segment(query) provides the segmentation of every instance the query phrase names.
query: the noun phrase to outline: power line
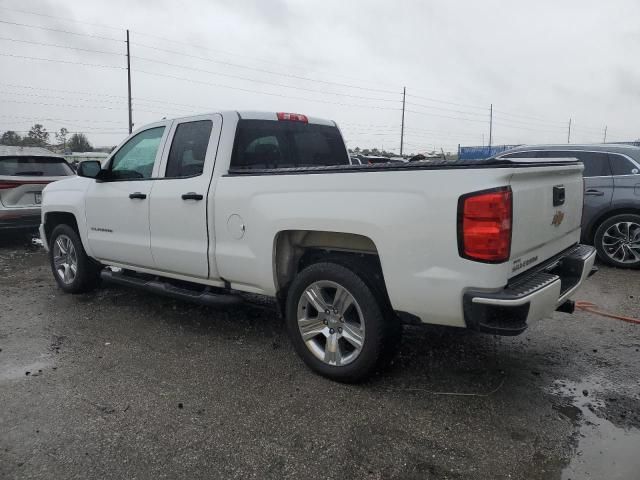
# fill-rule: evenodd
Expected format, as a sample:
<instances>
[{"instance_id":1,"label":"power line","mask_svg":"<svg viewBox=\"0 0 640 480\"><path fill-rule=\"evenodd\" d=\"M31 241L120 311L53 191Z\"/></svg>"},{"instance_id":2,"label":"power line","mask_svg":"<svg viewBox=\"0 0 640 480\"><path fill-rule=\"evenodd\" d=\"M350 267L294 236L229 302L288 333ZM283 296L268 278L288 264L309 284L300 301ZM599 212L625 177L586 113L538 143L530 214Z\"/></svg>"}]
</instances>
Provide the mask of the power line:
<instances>
[{"instance_id":1,"label":"power line","mask_svg":"<svg viewBox=\"0 0 640 480\"><path fill-rule=\"evenodd\" d=\"M159 64L183 69L203 73L231 78L283 88L287 88L314 93L341 96L350 98L379 101L384 102L391 102L400 103L400 100L383 99L356 95L332 92L323 90L319 90L268 81L255 79L238 75L224 73L183 65L148 58L144 57L134 56L132 58Z\"/></svg>"},{"instance_id":2,"label":"power line","mask_svg":"<svg viewBox=\"0 0 640 480\"><path fill-rule=\"evenodd\" d=\"M56 89L23 85L0 83L0 86L33 90L38 90L72 94L73 95L80 95L99 96L118 99L127 99L127 96L119 95L107 94L96 92L81 91L61 89ZM201 109L203 107L198 105L169 102L163 100L140 97L132 97L133 100L137 102L141 101L147 103L158 103L162 104ZM18 92L5 92L7 93L17 95L26 95ZM59 97L55 97L51 96L51 98L61 98ZM91 100L100 101L93 99ZM83 101L83 99L78 99Z\"/></svg>"},{"instance_id":3,"label":"power line","mask_svg":"<svg viewBox=\"0 0 640 480\"><path fill-rule=\"evenodd\" d=\"M566 131L566 124L563 126L536 123L520 120L515 120L506 118L499 116L494 116L495 119L506 122L510 125L520 125L537 127L541 127L549 129L554 129L560 131Z\"/></svg>"},{"instance_id":4,"label":"power line","mask_svg":"<svg viewBox=\"0 0 640 480\"><path fill-rule=\"evenodd\" d=\"M553 123L560 124L564 127L564 126L566 122L562 121L544 119L537 117L530 116L526 115L509 113L501 110L498 110L494 109L494 114L498 113L505 116L525 118L526 119L530 119L541 122L546 123Z\"/></svg>"},{"instance_id":5,"label":"power line","mask_svg":"<svg viewBox=\"0 0 640 480\"><path fill-rule=\"evenodd\" d=\"M0 99L0 103L13 103L30 105L47 106L61 107L76 108L93 109L95 108L99 109L116 110L120 110L120 108L109 107L105 106L76 105L70 104L56 104L36 102L30 102L17 100L5 99ZM125 109L124 105L122 108Z\"/></svg>"},{"instance_id":6,"label":"power line","mask_svg":"<svg viewBox=\"0 0 640 480\"><path fill-rule=\"evenodd\" d=\"M36 117L30 116L8 115L0 115L0 118L26 119L33 121L43 121L66 122L82 122L105 123L116 123L120 125L121 121L110 120L88 119L73 119L47 118Z\"/></svg>"},{"instance_id":7,"label":"power line","mask_svg":"<svg viewBox=\"0 0 640 480\"><path fill-rule=\"evenodd\" d=\"M99 96L115 98L126 99L126 96L119 95L105 94L97 92L92 92L69 90L59 89L55 89L42 87L38 87L26 85L22 85L5 83L0 83L0 86L6 86L16 88L20 88L32 90L37 90L48 91L73 94L84 95Z\"/></svg>"},{"instance_id":8,"label":"power line","mask_svg":"<svg viewBox=\"0 0 640 480\"><path fill-rule=\"evenodd\" d=\"M487 106L482 106L459 103L437 99L430 97L421 96L412 94L407 94L407 97L411 97L443 104L447 104L456 106L465 107L483 110L487 110Z\"/></svg>"},{"instance_id":9,"label":"power line","mask_svg":"<svg viewBox=\"0 0 640 480\"><path fill-rule=\"evenodd\" d=\"M0 57L1 56L16 58L43 61L57 63L78 65L95 67L102 68L107 68L124 70L126 68L115 66L110 65L92 64L88 63L71 61L55 59L36 57L21 55L17 55L4 53L0 53Z\"/></svg>"},{"instance_id":10,"label":"power line","mask_svg":"<svg viewBox=\"0 0 640 480\"><path fill-rule=\"evenodd\" d=\"M76 47L61 45L39 42L11 38L5 37L0 37L0 40L7 41L43 46L74 50L94 53L105 54L120 56L124 56L124 54L113 52L98 50Z\"/></svg>"},{"instance_id":11,"label":"power line","mask_svg":"<svg viewBox=\"0 0 640 480\"><path fill-rule=\"evenodd\" d=\"M43 98L59 100L68 100L68 97L51 95L45 94L44 95L32 93L12 92L6 92L0 91L0 94L9 95L25 96L28 97ZM93 99L73 98L74 101L85 102L96 102L101 103L114 104L118 105L122 102L113 100L103 99Z\"/></svg>"},{"instance_id":12,"label":"power line","mask_svg":"<svg viewBox=\"0 0 640 480\"><path fill-rule=\"evenodd\" d=\"M399 111L400 108L383 107L368 105L361 105L315 99L291 96L287 94L281 94L269 92L263 92L245 88L232 86L182 77L136 69L136 72L156 76L164 77L187 82L195 83L246 92L256 94L272 96L276 96L281 98L294 99L320 103L344 106L350 106L358 108L363 108L392 111Z\"/></svg>"},{"instance_id":13,"label":"power line","mask_svg":"<svg viewBox=\"0 0 640 480\"><path fill-rule=\"evenodd\" d=\"M438 117L451 119L465 121L488 124L488 120L471 119L460 117L456 117L437 114L433 113L423 112L412 110L405 110L408 112L413 113L418 115L429 116L434 116Z\"/></svg>"},{"instance_id":14,"label":"power line","mask_svg":"<svg viewBox=\"0 0 640 480\"><path fill-rule=\"evenodd\" d=\"M542 132L551 133L560 135L564 134L564 129L559 129L555 130L535 128L525 126L494 122L494 124L502 127L518 129L524 130L528 130Z\"/></svg>"},{"instance_id":15,"label":"power line","mask_svg":"<svg viewBox=\"0 0 640 480\"><path fill-rule=\"evenodd\" d=\"M255 57L248 56L237 53L213 49L195 45L185 42L168 39L164 37L135 30L135 34L144 36L161 40L165 42L197 48L229 56L239 57L270 64L271 65L279 65L291 69L292 65L283 64ZM125 27L115 27L110 25L95 23L61 17L5 7L0 7L0 9L17 12L24 14L50 18L63 21L120 31L124 31ZM331 73L334 76L367 82L368 83L392 86L389 84L377 82L372 82L368 79L355 78L342 75L338 75ZM394 91L385 91L388 93L398 93ZM314 81L322 82L321 81L311 79ZM325 82L328 83L336 83L334 82ZM364 88L362 87L353 87L356 88Z\"/></svg>"},{"instance_id":16,"label":"power line","mask_svg":"<svg viewBox=\"0 0 640 480\"><path fill-rule=\"evenodd\" d=\"M10 11L31 15L59 20L69 22L104 28L115 30L124 30L122 28L96 23L91 23L83 21L75 20L63 17L61 17L45 14L33 12L17 9L5 7L0 7L1 10L5 10Z\"/></svg>"},{"instance_id":17,"label":"power line","mask_svg":"<svg viewBox=\"0 0 640 480\"><path fill-rule=\"evenodd\" d=\"M420 104L414 103L409 104L412 106L444 111L463 114L465 115L486 116L486 113L480 113L472 112L457 110L450 109L443 107L439 107Z\"/></svg>"},{"instance_id":18,"label":"power line","mask_svg":"<svg viewBox=\"0 0 640 480\"><path fill-rule=\"evenodd\" d=\"M368 91L384 93L397 94L401 93L394 91L370 88L356 85L337 82L321 80L294 74L277 72L276 71L229 62L191 54L187 54L178 51L165 49L132 41L132 45L167 53L179 55L183 57L192 58L213 63L244 69L301 80L314 82L329 85L358 89ZM151 61L155 60L142 57L136 57ZM375 100L380 100L384 101L384 99L375 98ZM175 64L170 64L174 66Z\"/></svg>"},{"instance_id":19,"label":"power line","mask_svg":"<svg viewBox=\"0 0 640 480\"><path fill-rule=\"evenodd\" d=\"M49 31L66 34L86 37L112 41L119 42L123 42L123 40L103 36L71 31L36 25L0 20L0 23L16 26L38 29L42 30Z\"/></svg>"}]
</instances>

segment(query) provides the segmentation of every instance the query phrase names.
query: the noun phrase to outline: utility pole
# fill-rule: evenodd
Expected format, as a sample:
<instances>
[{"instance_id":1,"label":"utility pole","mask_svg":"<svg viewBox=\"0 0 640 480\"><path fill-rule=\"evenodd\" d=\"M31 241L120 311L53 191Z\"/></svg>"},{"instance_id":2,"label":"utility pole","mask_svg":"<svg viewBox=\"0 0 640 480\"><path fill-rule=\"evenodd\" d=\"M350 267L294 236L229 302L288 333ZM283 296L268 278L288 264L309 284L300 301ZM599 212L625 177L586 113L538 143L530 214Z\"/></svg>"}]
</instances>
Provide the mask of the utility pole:
<instances>
[{"instance_id":1,"label":"utility pole","mask_svg":"<svg viewBox=\"0 0 640 480\"><path fill-rule=\"evenodd\" d=\"M569 145L570 141L571 129L572 120L570 117L568 125L568 131L567 142Z\"/></svg>"},{"instance_id":2,"label":"utility pole","mask_svg":"<svg viewBox=\"0 0 640 480\"><path fill-rule=\"evenodd\" d=\"M490 121L489 138L488 147L491 148L492 144L492 124L493 112L492 103L490 106Z\"/></svg>"},{"instance_id":3,"label":"utility pole","mask_svg":"<svg viewBox=\"0 0 640 480\"><path fill-rule=\"evenodd\" d=\"M131 87L131 80L130 57L130 50L129 31L127 28L126 33L127 67L128 89L128 116L129 122L128 120L129 127L128 125L129 134L131 134L133 126L132 117L132 110Z\"/></svg>"},{"instance_id":4,"label":"utility pole","mask_svg":"<svg viewBox=\"0 0 640 480\"><path fill-rule=\"evenodd\" d=\"M402 112L401 133L400 152L400 156L404 155L403 154L403 150L404 128L405 107L406 93L406 87L403 87L403 95Z\"/></svg>"},{"instance_id":5,"label":"utility pole","mask_svg":"<svg viewBox=\"0 0 640 480\"><path fill-rule=\"evenodd\" d=\"M603 143L606 143L607 131L607 126L605 126L604 131Z\"/></svg>"}]
</instances>

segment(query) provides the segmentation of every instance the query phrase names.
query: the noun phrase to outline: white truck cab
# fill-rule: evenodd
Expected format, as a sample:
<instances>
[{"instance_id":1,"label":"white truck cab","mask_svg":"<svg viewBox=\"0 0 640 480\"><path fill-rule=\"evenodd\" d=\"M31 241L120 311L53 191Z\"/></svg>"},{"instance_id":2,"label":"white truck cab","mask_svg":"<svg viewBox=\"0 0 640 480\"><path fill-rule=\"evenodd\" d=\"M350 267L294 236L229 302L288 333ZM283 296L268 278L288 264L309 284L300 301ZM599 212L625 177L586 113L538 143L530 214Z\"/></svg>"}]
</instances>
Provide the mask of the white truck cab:
<instances>
[{"instance_id":1,"label":"white truck cab","mask_svg":"<svg viewBox=\"0 0 640 480\"><path fill-rule=\"evenodd\" d=\"M336 380L355 381L372 374L397 343L402 321L462 327L511 336L557 309L572 311L571 296L593 270L594 248L579 245L582 204L582 166L571 159L542 163L523 160L464 163L424 162L352 165L336 123L299 114L228 111L158 122L139 129L118 146L105 163L83 162L76 177L49 185L44 189L41 235L49 251L55 279L62 289L75 294L96 287L99 278L207 304L231 306L238 301L237 291L274 296L286 319L294 348L313 370ZM119 273L104 266L121 267Z\"/></svg>"}]
</instances>

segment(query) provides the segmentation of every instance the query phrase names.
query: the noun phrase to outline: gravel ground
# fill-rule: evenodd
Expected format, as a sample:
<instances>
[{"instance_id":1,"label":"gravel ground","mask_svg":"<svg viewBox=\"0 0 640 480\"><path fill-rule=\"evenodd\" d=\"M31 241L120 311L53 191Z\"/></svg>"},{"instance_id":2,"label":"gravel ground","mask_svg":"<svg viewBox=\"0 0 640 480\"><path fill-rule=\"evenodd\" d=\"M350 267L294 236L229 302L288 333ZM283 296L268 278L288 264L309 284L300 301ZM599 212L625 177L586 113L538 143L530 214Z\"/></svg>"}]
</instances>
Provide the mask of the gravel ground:
<instances>
[{"instance_id":1,"label":"gravel ground","mask_svg":"<svg viewBox=\"0 0 640 480\"><path fill-rule=\"evenodd\" d=\"M579 312L571 316L558 313L516 338L501 338L452 329L417 327L406 328L399 356L387 371L365 384L354 386L333 383L309 372L291 350L282 323L271 309L246 306L223 312L117 287L105 287L87 295L66 295L56 288L44 253L2 233L0 249L0 478L223 478L524 479L640 479L640 326ZM577 296L613 313L640 316L640 272L603 268Z\"/></svg>"}]
</instances>

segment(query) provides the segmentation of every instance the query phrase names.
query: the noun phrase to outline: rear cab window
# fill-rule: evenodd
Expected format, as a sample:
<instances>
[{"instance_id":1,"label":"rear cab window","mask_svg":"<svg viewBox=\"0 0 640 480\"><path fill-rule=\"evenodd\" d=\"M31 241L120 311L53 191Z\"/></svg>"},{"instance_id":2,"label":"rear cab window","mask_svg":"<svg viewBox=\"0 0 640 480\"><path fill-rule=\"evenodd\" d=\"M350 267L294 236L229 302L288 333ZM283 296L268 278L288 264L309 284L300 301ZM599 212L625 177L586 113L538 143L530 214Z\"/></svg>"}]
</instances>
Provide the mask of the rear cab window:
<instances>
[{"instance_id":1,"label":"rear cab window","mask_svg":"<svg viewBox=\"0 0 640 480\"><path fill-rule=\"evenodd\" d=\"M231 162L231 169L268 169L346 165L350 164L349 156L346 147L338 129L334 126L309 123L297 121L280 121L243 119L238 122L234 147Z\"/></svg>"},{"instance_id":2,"label":"rear cab window","mask_svg":"<svg viewBox=\"0 0 640 480\"><path fill-rule=\"evenodd\" d=\"M4 157L0 158L0 176L38 177L46 177L69 176L74 174L73 170L63 158L51 157L29 156L20 156L16 157Z\"/></svg>"}]
</instances>

